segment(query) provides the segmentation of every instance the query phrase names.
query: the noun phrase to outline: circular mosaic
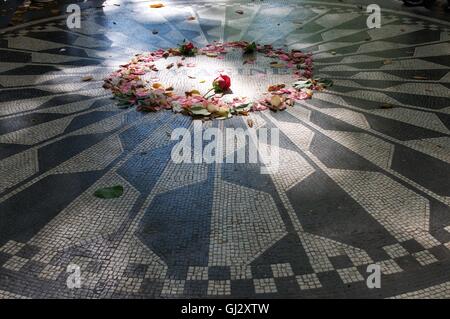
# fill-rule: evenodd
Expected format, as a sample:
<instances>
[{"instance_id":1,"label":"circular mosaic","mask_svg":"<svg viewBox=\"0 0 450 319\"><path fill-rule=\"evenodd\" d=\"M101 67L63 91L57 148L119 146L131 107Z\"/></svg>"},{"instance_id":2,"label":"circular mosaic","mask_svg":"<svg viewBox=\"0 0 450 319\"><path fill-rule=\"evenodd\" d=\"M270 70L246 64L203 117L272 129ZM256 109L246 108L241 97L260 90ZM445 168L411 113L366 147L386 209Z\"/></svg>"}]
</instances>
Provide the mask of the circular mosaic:
<instances>
[{"instance_id":1,"label":"circular mosaic","mask_svg":"<svg viewBox=\"0 0 450 319\"><path fill-rule=\"evenodd\" d=\"M0 277L12 280L0 280L0 297L349 297L450 297L450 242L450 102L449 22L382 7L382 28L367 29L368 12L358 4L315 1L189 2L162 2L165 6L150 8L148 1L127 1L118 6L108 0L103 7L84 9L80 29L67 29L66 17L55 17L4 30L0 37L0 216ZM184 42L203 49L209 44L254 43L283 49L287 54L312 52L313 74L300 80L329 79L334 85L325 90L314 90L312 98L298 100L282 112L253 112L224 121L206 121L202 127L248 127L247 118L252 120L254 130L277 127L280 131L280 170L263 175L258 164L174 164L170 156L173 145L169 134L178 127L192 128L193 119L164 110L154 113L136 112L134 107L121 110L103 85L108 77L133 56L177 47ZM214 84L227 86L226 74L231 80L230 92L219 99L245 98L250 103L260 102L262 94L293 88L303 71L282 58L274 60L263 52L245 63L241 47L222 55L215 52L187 57L171 56L153 61L158 71L140 75L152 87L185 99L204 95ZM80 265L83 279L81 289L67 289L67 265ZM122 184L120 198L103 199L92 196L97 189ZM369 265L381 266L381 288L368 288ZM269 92L269 85L286 84ZM295 91L307 94L310 86Z\"/></svg>"},{"instance_id":2,"label":"circular mosaic","mask_svg":"<svg viewBox=\"0 0 450 319\"><path fill-rule=\"evenodd\" d=\"M333 85L331 80L313 79L313 65L312 54L306 54L298 50L287 51L282 48L275 48L271 45L259 45L254 42L239 41L222 43L216 41L199 50L190 42L181 44L179 48L161 49L151 52L135 55L132 60L106 78L103 87L111 90L121 107L136 106L138 110L153 111L164 109L171 109L176 112L182 112L195 117L227 119L234 115L247 115L249 111L259 111L270 109L275 111L282 110L300 100L311 98L314 90L322 90ZM180 82L180 86L164 86L160 81L160 77L172 82ZM202 79L196 84L188 83L182 76L195 81L198 77L211 78L209 81ZM266 85L266 89L261 88L269 81L281 81L288 82L289 87L284 83ZM202 84L200 90L188 87L205 83L211 83L209 88ZM260 79L248 81L256 72ZM210 63L211 58L222 61L222 63ZM183 73L185 67L194 69ZM252 65L244 69L242 65ZM200 93L203 88L204 94Z\"/></svg>"}]
</instances>

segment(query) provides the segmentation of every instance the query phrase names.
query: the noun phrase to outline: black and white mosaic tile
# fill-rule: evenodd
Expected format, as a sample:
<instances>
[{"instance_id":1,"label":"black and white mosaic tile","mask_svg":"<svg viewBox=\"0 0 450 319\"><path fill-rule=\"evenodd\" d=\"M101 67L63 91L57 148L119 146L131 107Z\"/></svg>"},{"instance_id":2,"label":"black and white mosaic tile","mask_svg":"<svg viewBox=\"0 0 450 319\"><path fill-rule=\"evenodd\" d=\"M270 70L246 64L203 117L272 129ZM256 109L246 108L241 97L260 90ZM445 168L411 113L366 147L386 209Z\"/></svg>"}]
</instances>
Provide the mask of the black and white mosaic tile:
<instances>
[{"instance_id":1,"label":"black and white mosaic tile","mask_svg":"<svg viewBox=\"0 0 450 319\"><path fill-rule=\"evenodd\" d=\"M256 1L166 2L166 7L150 11L147 1L125 1L119 6L108 0L103 7L84 9L80 29L68 29L63 15L3 30L0 40L0 298L134 298L237 297L310 298L315 297L450 298L450 22L402 11L383 9L382 29L366 29L367 13L354 4L328 1ZM263 112L251 114L255 129L276 128L280 129L279 170L260 175L262 164L176 164L170 159L174 141L169 140L173 128L193 128L192 119L166 111L146 114L119 109L102 86L102 78L138 52L176 46L186 38L201 46L213 41L250 40L314 52L316 75L334 80L334 86L282 113ZM367 265L376 263L382 267L382 288L370 290L366 285ZM106 201L92 196L96 188L124 184L123 196ZM82 286L78 289L67 289L67 267L71 263L81 266ZM236 117L228 121L203 123L203 127L247 127L246 118ZM93 75L94 81L81 82L82 76Z\"/></svg>"}]
</instances>

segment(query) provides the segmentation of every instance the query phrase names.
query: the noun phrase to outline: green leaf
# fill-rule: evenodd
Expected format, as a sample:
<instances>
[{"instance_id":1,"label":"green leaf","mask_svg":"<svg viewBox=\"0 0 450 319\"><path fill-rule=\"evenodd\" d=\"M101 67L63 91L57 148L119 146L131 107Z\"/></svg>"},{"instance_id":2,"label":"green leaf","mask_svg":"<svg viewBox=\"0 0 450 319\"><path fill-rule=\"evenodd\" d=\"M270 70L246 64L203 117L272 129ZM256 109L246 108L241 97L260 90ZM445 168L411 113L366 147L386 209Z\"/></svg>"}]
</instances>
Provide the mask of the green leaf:
<instances>
[{"instance_id":1,"label":"green leaf","mask_svg":"<svg viewBox=\"0 0 450 319\"><path fill-rule=\"evenodd\" d=\"M222 116L218 117L214 118L218 120L223 120L231 118L232 116L231 112L228 112L227 115Z\"/></svg>"},{"instance_id":2,"label":"green leaf","mask_svg":"<svg viewBox=\"0 0 450 319\"><path fill-rule=\"evenodd\" d=\"M126 109L131 107L133 105L127 101L125 101L121 102L123 101L119 102L117 106L118 106L119 109Z\"/></svg>"},{"instance_id":3,"label":"green leaf","mask_svg":"<svg viewBox=\"0 0 450 319\"><path fill-rule=\"evenodd\" d=\"M324 79L318 78L320 79L317 79L318 84L321 86L326 87L324 88L331 87L333 85L333 81L329 79Z\"/></svg>"},{"instance_id":4,"label":"green leaf","mask_svg":"<svg viewBox=\"0 0 450 319\"><path fill-rule=\"evenodd\" d=\"M201 106L195 106L190 108L190 112L194 115L201 116L209 116L211 113L205 108Z\"/></svg>"},{"instance_id":5,"label":"green leaf","mask_svg":"<svg viewBox=\"0 0 450 319\"><path fill-rule=\"evenodd\" d=\"M118 185L111 187L101 188L95 191L94 195L99 198L107 199L116 198L120 197L123 193L124 189L123 186L119 185Z\"/></svg>"},{"instance_id":6,"label":"green leaf","mask_svg":"<svg viewBox=\"0 0 450 319\"><path fill-rule=\"evenodd\" d=\"M213 83L213 89L215 93L223 93L222 89L221 88L215 80Z\"/></svg>"},{"instance_id":7,"label":"green leaf","mask_svg":"<svg viewBox=\"0 0 450 319\"><path fill-rule=\"evenodd\" d=\"M255 42L251 42L253 43L247 45L244 49L244 53L246 53L246 54L255 52L255 51L257 47Z\"/></svg>"},{"instance_id":8,"label":"green leaf","mask_svg":"<svg viewBox=\"0 0 450 319\"><path fill-rule=\"evenodd\" d=\"M233 109L233 112L237 113L246 112L250 111L251 105L251 103L244 103L246 104L242 104L237 106Z\"/></svg>"},{"instance_id":9,"label":"green leaf","mask_svg":"<svg viewBox=\"0 0 450 319\"><path fill-rule=\"evenodd\" d=\"M311 87L312 83L312 81L310 80L302 80L295 82L293 85L294 88L299 89L307 88Z\"/></svg>"}]
</instances>

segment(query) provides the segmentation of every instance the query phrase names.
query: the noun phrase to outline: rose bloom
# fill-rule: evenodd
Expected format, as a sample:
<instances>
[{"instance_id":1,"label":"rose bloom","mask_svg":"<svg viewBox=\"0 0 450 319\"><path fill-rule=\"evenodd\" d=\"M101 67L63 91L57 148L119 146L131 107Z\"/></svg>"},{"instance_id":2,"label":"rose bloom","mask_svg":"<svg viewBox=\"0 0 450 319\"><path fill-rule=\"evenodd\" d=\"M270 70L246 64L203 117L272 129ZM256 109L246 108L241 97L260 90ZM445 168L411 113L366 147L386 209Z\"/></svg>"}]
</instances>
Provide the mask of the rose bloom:
<instances>
[{"instance_id":1,"label":"rose bloom","mask_svg":"<svg viewBox=\"0 0 450 319\"><path fill-rule=\"evenodd\" d=\"M185 43L185 48L186 50L190 50L194 49L194 45L190 42L189 41L186 45Z\"/></svg>"},{"instance_id":2,"label":"rose bloom","mask_svg":"<svg viewBox=\"0 0 450 319\"><path fill-rule=\"evenodd\" d=\"M220 74L213 82L213 86L215 90L215 91L224 92L230 89L231 84L231 80L229 76Z\"/></svg>"}]
</instances>

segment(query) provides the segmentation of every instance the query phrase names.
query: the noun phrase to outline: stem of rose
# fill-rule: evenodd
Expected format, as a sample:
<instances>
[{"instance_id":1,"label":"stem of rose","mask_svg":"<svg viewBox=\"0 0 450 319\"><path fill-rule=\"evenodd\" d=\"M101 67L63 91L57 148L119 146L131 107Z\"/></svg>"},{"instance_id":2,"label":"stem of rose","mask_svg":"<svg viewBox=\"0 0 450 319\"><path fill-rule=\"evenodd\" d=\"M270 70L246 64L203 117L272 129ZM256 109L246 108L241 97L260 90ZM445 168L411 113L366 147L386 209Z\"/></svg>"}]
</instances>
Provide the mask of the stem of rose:
<instances>
[{"instance_id":1,"label":"stem of rose","mask_svg":"<svg viewBox=\"0 0 450 319\"><path fill-rule=\"evenodd\" d=\"M206 97L206 95L212 91L213 90L215 89L213 88L212 88L208 90L202 97L206 99L207 99L211 97L211 96L207 98Z\"/></svg>"}]
</instances>

